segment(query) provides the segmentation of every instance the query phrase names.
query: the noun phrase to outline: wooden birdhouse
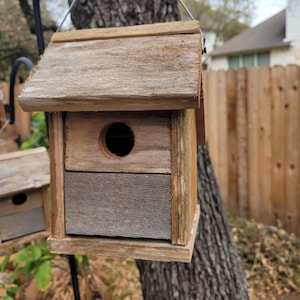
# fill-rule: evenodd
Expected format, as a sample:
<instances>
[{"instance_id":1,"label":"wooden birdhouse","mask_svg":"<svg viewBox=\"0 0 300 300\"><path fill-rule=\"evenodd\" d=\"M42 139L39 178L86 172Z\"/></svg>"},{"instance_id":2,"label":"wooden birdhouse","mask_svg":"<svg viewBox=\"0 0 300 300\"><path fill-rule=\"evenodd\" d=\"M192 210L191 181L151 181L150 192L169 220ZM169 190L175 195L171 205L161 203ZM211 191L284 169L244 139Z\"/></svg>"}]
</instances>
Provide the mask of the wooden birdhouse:
<instances>
[{"instance_id":1,"label":"wooden birdhouse","mask_svg":"<svg viewBox=\"0 0 300 300\"><path fill-rule=\"evenodd\" d=\"M48 154L44 147L33 149L13 152L0 155L0 249L10 247L44 237L49 236L50 224L50 220L47 216L47 209L49 210L49 200L47 188L49 187L50 179L50 166Z\"/></svg>"},{"instance_id":2,"label":"wooden birdhouse","mask_svg":"<svg viewBox=\"0 0 300 300\"><path fill-rule=\"evenodd\" d=\"M51 43L29 79L19 99L24 110L50 112L50 128L52 207L52 231L48 243L50 250L57 253L103 255L167 261L190 261L194 244L199 215L196 187L196 140L195 109L199 108L201 84L201 40L199 22L193 21L115 28L81 30L54 34Z\"/></svg>"}]
</instances>

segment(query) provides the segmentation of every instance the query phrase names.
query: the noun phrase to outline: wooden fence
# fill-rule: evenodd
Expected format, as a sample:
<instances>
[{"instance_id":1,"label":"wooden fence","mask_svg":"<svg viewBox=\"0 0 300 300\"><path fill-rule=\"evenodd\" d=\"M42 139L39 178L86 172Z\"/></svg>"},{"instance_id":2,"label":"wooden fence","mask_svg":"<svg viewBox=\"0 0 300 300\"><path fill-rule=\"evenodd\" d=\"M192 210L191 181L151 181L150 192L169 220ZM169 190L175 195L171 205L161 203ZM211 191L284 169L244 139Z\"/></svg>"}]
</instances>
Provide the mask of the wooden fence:
<instances>
[{"instance_id":1,"label":"wooden fence","mask_svg":"<svg viewBox=\"0 0 300 300\"><path fill-rule=\"evenodd\" d=\"M278 220L289 232L300 234L300 89L300 66L291 65L286 67L278 66L271 68L266 67L224 71L207 71L204 75L205 110L207 139L214 168L226 209L234 214L257 220L267 224L278 224Z\"/></svg>"},{"instance_id":2,"label":"wooden fence","mask_svg":"<svg viewBox=\"0 0 300 300\"><path fill-rule=\"evenodd\" d=\"M26 139L30 134L30 125L31 113L25 112L23 111L18 102L19 101L15 101L15 124L13 125L8 125L6 129L5 130L4 135L6 136L8 135L16 139L19 135L22 139ZM9 84L6 82L0 82L0 92L1 90L4 96L4 101L5 103L9 103ZM0 102L0 127L2 126L5 121L5 113L3 105ZM22 88L22 85L16 85L15 90L15 95L17 96L20 92Z\"/></svg>"}]
</instances>

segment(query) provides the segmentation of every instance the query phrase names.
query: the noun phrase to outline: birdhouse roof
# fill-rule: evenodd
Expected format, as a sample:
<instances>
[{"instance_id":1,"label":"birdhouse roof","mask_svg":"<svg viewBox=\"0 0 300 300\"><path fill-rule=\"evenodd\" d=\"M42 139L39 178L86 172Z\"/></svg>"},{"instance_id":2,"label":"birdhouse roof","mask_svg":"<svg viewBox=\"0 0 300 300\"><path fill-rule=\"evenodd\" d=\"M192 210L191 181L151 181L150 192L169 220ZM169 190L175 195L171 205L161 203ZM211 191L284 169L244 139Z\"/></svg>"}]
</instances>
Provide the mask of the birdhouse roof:
<instances>
[{"instance_id":1,"label":"birdhouse roof","mask_svg":"<svg viewBox=\"0 0 300 300\"><path fill-rule=\"evenodd\" d=\"M38 148L2 154L0 156L0 197L3 197L22 192L30 190L37 189L50 184L50 164L47 151L43 146Z\"/></svg>"},{"instance_id":2,"label":"birdhouse roof","mask_svg":"<svg viewBox=\"0 0 300 300\"><path fill-rule=\"evenodd\" d=\"M19 98L20 103L24 110L31 111L103 111L126 110L166 110L192 108L197 108L199 105L201 85L201 43L200 28L198 20L189 22L176 22L115 28L89 29L68 32L54 33L50 44L29 78Z\"/></svg>"}]
</instances>

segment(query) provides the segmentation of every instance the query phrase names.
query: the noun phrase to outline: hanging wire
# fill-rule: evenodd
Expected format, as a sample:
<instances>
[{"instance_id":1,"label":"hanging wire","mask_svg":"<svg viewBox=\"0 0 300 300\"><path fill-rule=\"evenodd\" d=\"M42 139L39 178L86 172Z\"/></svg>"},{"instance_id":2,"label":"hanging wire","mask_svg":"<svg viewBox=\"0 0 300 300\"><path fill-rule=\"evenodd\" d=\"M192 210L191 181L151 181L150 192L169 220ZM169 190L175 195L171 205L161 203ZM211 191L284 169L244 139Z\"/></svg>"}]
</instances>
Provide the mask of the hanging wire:
<instances>
[{"instance_id":1,"label":"hanging wire","mask_svg":"<svg viewBox=\"0 0 300 300\"><path fill-rule=\"evenodd\" d=\"M187 14L188 14L191 19L191 20L195 20L195 19L191 12L183 1L184 0L179 0L180 3L185 10Z\"/></svg>"},{"instance_id":2,"label":"hanging wire","mask_svg":"<svg viewBox=\"0 0 300 300\"><path fill-rule=\"evenodd\" d=\"M184 2L183 0L179 0L180 3L190 18L191 20L195 20L195 19L191 12ZM200 27L200 29L201 37L203 38L202 43L202 54L206 54L206 50L205 41L206 41L203 33L201 29Z\"/></svg>"},{"instance_id":3,"label":"hanging wire","mask_svg":"<svg viewBox=\"0 0 300 300\"><path fill-rule=\"evenodd\" d=\"M62 21L58 27L56 32L60 32L64 23L66 20L71 11L77 0L73 0Z\"/></svg>"}]
</instances>

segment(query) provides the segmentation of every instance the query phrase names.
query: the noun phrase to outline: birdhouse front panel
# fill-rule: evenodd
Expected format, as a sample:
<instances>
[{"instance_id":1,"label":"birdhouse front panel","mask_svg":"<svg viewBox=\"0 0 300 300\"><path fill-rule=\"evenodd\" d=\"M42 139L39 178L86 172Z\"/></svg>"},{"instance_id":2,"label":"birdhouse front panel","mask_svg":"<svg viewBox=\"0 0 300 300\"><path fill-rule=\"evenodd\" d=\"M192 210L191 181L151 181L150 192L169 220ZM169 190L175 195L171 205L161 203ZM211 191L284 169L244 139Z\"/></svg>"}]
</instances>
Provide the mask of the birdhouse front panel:
<instances>
[{"instance_id":1,"label":"birdhouse front panel","mask_svg":"<svg viewBox=\"0 0 300 300\"><path fill-rule=\"evenodd\" d=\"M52 229L48 244L50 250L59 253L115 256L168 261L190 262L199 218L196 187L196 140L195 109L199 107L201 88L201 36L198 22L175 22L119 28L94 29L55 34L51 43L32 74L20 97L20 103L25 110L40 110L50 112L49 123L51 166Z\"/></svg>"},{"instance_id":2,"label":"birdhouse front panel","mask_svg":"<svg viewBox=\"0 0 300 300\"><path fill-rule=\"evenodd\" d=\"M171 112L105 112L85 113L66 113L65 122L65 205L66 233L70 234L112 236L139 238L171 239Z\"/></svg>"},{"instance_id":3,"label":"birdhouse front panel","mask_svg":"<svg viewBox=\"0 0 300 300\"><path fill-rule=\"evenodd\" d=\"M46 149L41 147L34 149L14 152L0 155L0 166L1 170L0 179L0 246L5 245L9 242L9 244L18 238L27 236L44 231L49 230L49 220L47 217L46 206L49 206L48 201L48 195L47 188L50 182L50 168L48 155Z\"/></svg>"}]
</instances>

